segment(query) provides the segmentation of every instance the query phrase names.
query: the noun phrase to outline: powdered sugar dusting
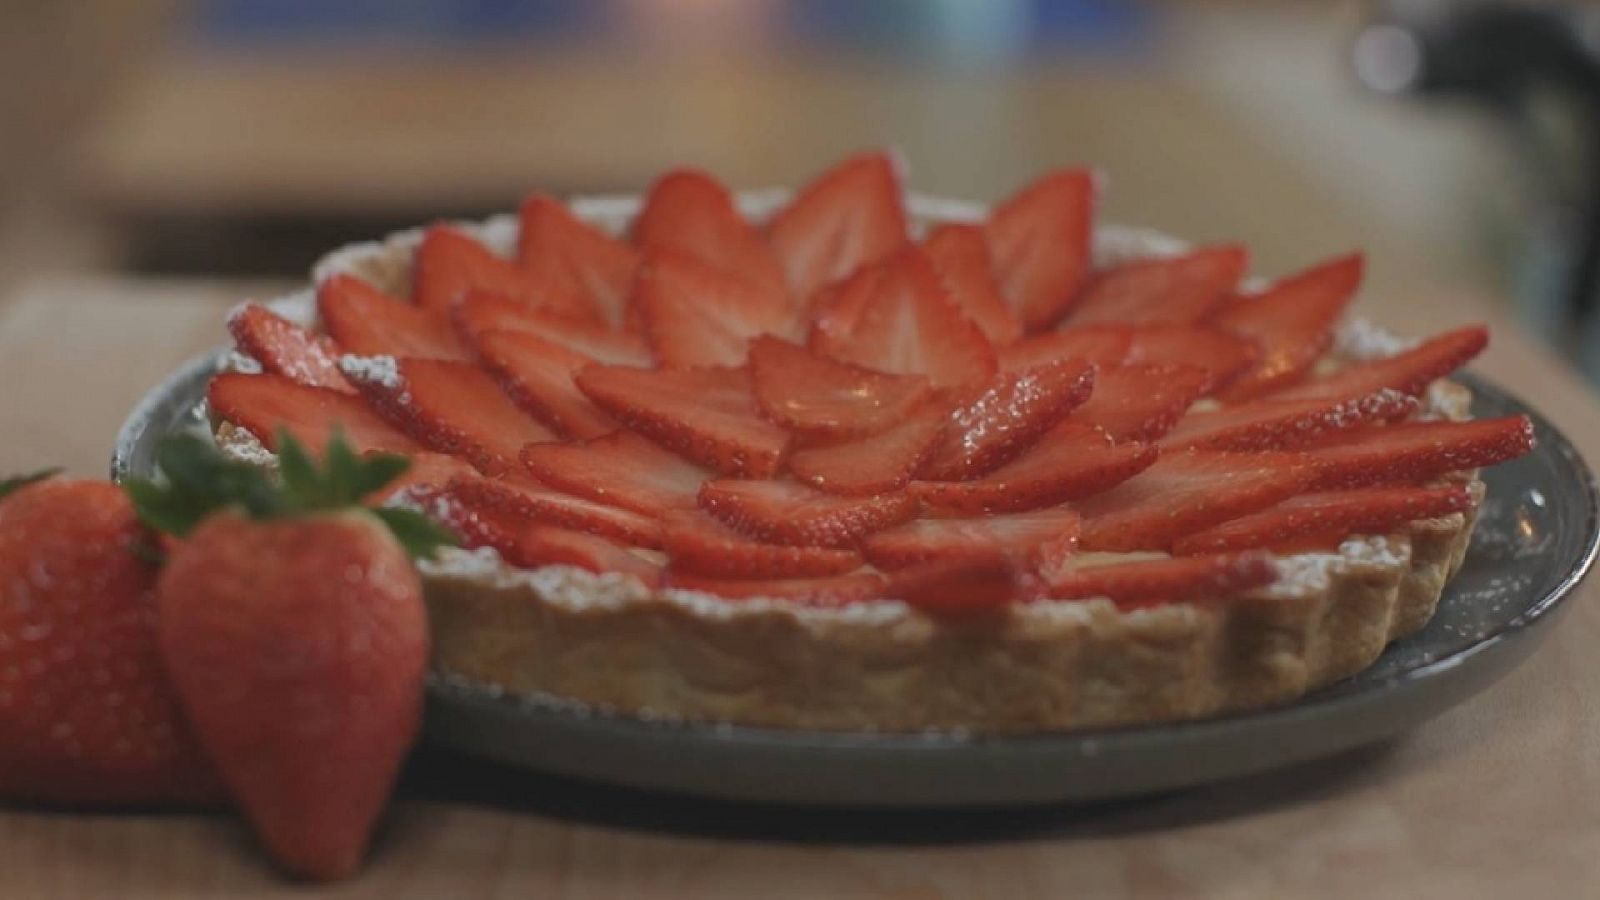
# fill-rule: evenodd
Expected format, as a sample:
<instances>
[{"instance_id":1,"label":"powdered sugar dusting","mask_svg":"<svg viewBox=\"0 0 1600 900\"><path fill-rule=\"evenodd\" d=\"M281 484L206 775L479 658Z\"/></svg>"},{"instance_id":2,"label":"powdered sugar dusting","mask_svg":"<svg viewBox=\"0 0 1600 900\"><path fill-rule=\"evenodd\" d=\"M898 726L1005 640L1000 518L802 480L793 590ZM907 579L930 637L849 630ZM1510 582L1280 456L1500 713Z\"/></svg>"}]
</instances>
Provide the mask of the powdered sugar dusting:
<instances>
[{"instance_id":1,"label":"powdered sugar dusting","mask_svg":"<svg viewBox=\"0 0 1600 900\"><path fill-rule=\"evenodd\" d=\"M1393 356L1416 347L1419 341L1401 337L1364 318L1353 317L1343 321L1336 331L1333 347L1334 353L1355 360L1369 360Z\"/></svg>"},{"instance_id":2,"label":"powdered sugar dusting","mask_svg":"<svg viewBox=\"0 0 1600 900\"><path fill-rule=\"evenodd\" d=\"M265 371L259 361L240 350L236 349L228 352L221 365L222 371L244 374L261 374Z\"/></svg>"},{"instance_id":3,"label":"powdered sugar dusting","mask_svg":"<svg viewBox=\"0 0 1600 900\"><path fill-rule=\"evenodd\" d=\"M382 355L368 356L346 355L339 358L339 368L343 374L354 382L376 386L391 390L399 390L403 386L396 359L392 356Z\"/></svg>"}]
</instances>

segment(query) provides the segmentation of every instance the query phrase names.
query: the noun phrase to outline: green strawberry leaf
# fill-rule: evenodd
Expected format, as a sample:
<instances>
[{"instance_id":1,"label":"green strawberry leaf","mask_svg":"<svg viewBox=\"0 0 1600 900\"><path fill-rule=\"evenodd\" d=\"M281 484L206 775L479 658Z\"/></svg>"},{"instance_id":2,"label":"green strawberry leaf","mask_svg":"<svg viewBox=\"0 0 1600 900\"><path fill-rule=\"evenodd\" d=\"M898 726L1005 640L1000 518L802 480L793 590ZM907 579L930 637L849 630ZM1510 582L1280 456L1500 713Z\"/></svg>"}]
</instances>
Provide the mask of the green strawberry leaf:
<instances>
[{"instance_id":1,"label":"green strawberry leaf","mask_svg":"<svg viewBox=\"0 0 1600 900\"><path fill-rule=\"evenodd\" d=\"M457 540L450 531L418 511L395 507L374 508L373 513L384 522L405 551L415 559L432 559L440 547L457 545Z\"/></svg>"},{"instance_id":2,"label":"green strawberry leaf","mask_svg":"<svg viewBox=\"0 0 1600 900\"><path fill-rule=\"evenodd\" d=\"M52 468L25 475L0 480L0 500L23 487L57 476L63 470L59 468Z\"/></svg>"}]
</instances>

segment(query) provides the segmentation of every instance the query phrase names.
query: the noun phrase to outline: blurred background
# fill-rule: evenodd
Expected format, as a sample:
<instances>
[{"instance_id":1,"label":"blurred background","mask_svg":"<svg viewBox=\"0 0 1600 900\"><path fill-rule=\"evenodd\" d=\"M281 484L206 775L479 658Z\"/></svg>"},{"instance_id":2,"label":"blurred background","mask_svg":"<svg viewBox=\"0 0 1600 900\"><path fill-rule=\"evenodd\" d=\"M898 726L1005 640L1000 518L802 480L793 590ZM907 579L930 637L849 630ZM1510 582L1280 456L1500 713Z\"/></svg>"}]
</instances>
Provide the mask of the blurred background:
<instances>
[{"instance_id":1,"label":"blurred background","mask_svg":"<svg viewBox=\"0 0 1600 900\"><path fill-rule=\"evenodd\" d=\"M1369 251L1368 307L1402 328L1408 294L1453 291L1493 297L1592 375L1600 377L1600 329L1591 313L1600 263L1600 207L1595 191L1600 19L1584 6L1447 2L1202 2L1103 0L193 0L0 0L0 298L86 282L134 285L129 302L202 279L236 300L302 276L323 250L442 216L477 216L510 208L532 188L560 193L638 189L671 164L698 163L740 188L798 181L857 147L895 145L906 157L919 190L993 200L1051 165L1090 161L1111 177L1105 216L1201 240L1240 239L1252 245L1261 274L1277 274L1353 247Z\"/></svg>"}]
</instances>

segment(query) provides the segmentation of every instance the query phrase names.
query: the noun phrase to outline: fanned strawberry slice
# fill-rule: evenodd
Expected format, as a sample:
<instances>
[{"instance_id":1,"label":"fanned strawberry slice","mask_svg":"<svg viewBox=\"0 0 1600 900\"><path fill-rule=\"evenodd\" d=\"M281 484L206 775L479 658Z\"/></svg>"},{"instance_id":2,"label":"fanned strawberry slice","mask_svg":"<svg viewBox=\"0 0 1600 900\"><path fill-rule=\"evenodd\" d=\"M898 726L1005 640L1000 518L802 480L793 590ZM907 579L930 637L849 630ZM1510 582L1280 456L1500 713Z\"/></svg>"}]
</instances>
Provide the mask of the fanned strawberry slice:
<instances>
[{"instance_id":1,"label":"fanned strawberry slice","mask_svg":"<svg viewBox=\"0 0 1600 900\"><path fill-rule=\"evenodd\" d=\"M476 498L464 496L454 486L454 481L477 479L476 471L467 466L468 473L443 485L426 484L413 486L397 497L398 504L418 510L449 530L458 540L461 546L469 549L492 548L509 562L513 561L518 534L529 526L529 520L518 513L482 502Z\"/></svg>"},{"instance_id":2,"label":"fanned strawberry slice","mask_svg":"<svg viewBox=\"0 0 1600 900\"><path fill-rule=\"evenodd\" d=\"M446 315L470 290L477 289L493 293L530 309L542 309L555 314L580 317L592 316L593 310L587 303L562 292L553 292L510 260L502 258L473 238L450 226L436 225L427 229L417 250L414 263L413 303Z\"/></svg>"},{"instance_id":3,"label":"fanned strawberry slice","mask_svg":"<svg viewBox=\"0 0 1600 900\"><path fill-rule=\"evenodd\" d=\"M697 492L710 473L646 439L625 431L621 431L579 443L553 443L531 444L522 449L521 460L528 472L541 482L576 495L657 517L674 508L693 509L697 506Z\"/></svg>"},{"instance_id":4,"label":"fanned strawberry slice","mask_svg":"<svg viewBox=\"0 0 1600 900\"><path fill-rule=\"evenodd\" d=\"M866 497L846 497L827 494L792 481L720 479L706 482L699 491L699 506L737 531L765 541L789 545L836 548L852 547L867 534L907 521L917 513L917 502L907 494L895 493Z\"/></svg>"},{"instance_id":5,"label":"fanned strawberry slice","mask_svg":"<svg viewBox=\"0 0 1600 900\"><path fill-rule=\"evenodd\" d=\"M448 490L466 502L538 522L582 531L614 539L631 545L656 549L661 548L661 529L656 520L635 512L591 501L545 487L525 476L511 475L500 478L473 477L453 480Z\"/></svg>"},{"instance_id":6,"label":"fanned strawberry slice","mask_svg":"<svg viewBox=\"0 0 1600 900\"><path fill-rule=\"evenodd\" d=\"M446 317L437 311L421 308L382 293L365 281L347 274L338 274L318 286L317 300L321 324L345 352L360 355L386 355L441 359L464 360L471 358L454 335Z\"/></svg>"},{"instance_id":7,"label":"fanned strawberry slice","mask_svg":"<svg viewBox=\"0 0 1600 900\"><path fill-rule=\"evenodd\" d=\"M803 188L789 205L769 221L766 235L796 297L807 300L820 288L886 256L907 241L907 223L896 166L887 153L877 152L854 156L829 169Z\"/></svg>"},{"instance_id":8,"label":"fanned strawberry slice","mask_svg":"<svg viewBox=\"0 0 1600 900\"><path fill-rule=\"evenodd\" d=\"M1286 399L1348 397L1383 390L1391 390L1415 396L1423 393L1434 380L1448 375L1481 353L1488 343L1488 329L1481 325L1473 325L1437 335L1404 352L1392 356L1354 364L1325 377L1309 381L1269 395L1269 399Z\"/></svg>"},{"instance_id":9,"label":"fanned strawberry slice","mask_svg":"<svg viewBox=\"0 0 1600 900\"><path fill-rule=\"evenodd\" d=\"M733 579L715 578L681 572L668 571L666 585L678 589L707 593L728 599L782 599L819 606L837 606L883 597L884 578L875 572L861 572L829 577L785 579Z\"/></svg>"},{"instance_id":10,"label":"fanned strawberry slice","mask_svg":"<svg viewBox=\"0 0 1600 900\"><path fill-rule=\"evenodd\" d=\"M913 481L907 490L922 502L942 509L971 514L1007 512L1036 509L1108 489L1142 471L1156 461L1156 448L1132 442L1114 445L1108 436L1093 426L1067 421L1048 431L1024 455L977 480L960 482Z\"/></svg>"},{"instance_id":11,"label":"fanned strawberry slice","mask_svg":"<svg viewBox=\"0 0 1600 900\"><path fill-rule=\"evenodd\" d=\"M1209 373L1196 367L1179 365L1155 366L1130 365L1101 368L1096 375L1093 392L1085 403L1072 412L1073 420L1097 426L1117 441L1153 442L1169 431L1199 397L1211 379Z\"/></svg>"},{"instance_id":12,"label":"fanned strawberry slice","mask_svg":"<svg viewBox=\"0 0 1600 900\"><path fill-rule=\"evenodd\" d=\"M869 437L795 451L789 461L789 469L798 478L828 493L851 495L875 494L898 490L906 485L915 471L928 457L949 420L948 410L941 404L928 403L898 424Z\"/></svg>"},{"instance_id":13,"label":"fanned strawberry slice","mask_svg":"<svg viewBox=\"0 0 1600 900\"><path fill-rule=\"evenodd\" d=\"M285 429L306 447L324 448L336 430L341 431L352 448L359 452L379 450L406 453L420 449L418 443L392 426L374 412L358 397L349 393L301 384L281 375L261 374L221 373L211 380L207 394L208 404L213 414L249 432L269 449L276 450L278 430Z\"/></svg>"},{"instance_id":14,"label":"fanned strawberry slice","mask_svg":"<svg viewBox=\"0 0 1600 900\"><path fill-rule=\"evenodd\" d=\"M613 365L650 367L653 360L649 346L637 334L615 331L603 324L530 308L514 300L490 292L471 291L452 309L452 319L462 339L474 345L482 334L492 331L518 332L534 335L593 361Z\"/></svg>"},{"instance_id":15,"label":"fanned strawberry slice","mask_svg":"<svg viewBox=\"0 0 1600 900\"><path fill-rule=\"evenodd\" d=\"M938 560L909 566L890 573L883 592L886 597L900 600L913 607L937 615L982 614L1026 598L1035 591L1032 579L1006 560L985 557L972 559Z\"/></svg>"},{"instance_id":16,"label":"fanned strawberry slice","mask_svg":"<svg viewBox=\"0 0 1600 900\"><path fill-rule=\"evenodd\" d=\"M1095 381L1095 366L1084 361L1067 359L1054 362L1022 372L999 374L980 395L951 414L950 426L918 474L920 478L938 481L964 480L983 475L1022 453L1043 433L1090 397Z\"/></svg>"},{"instance_id":17,"label":"fanned strawberry slice","mask_svg":"<svg viewBox=\"0 0 1600 900\"><path fill-rule=\"evenodd\" d=\"M258 304L250 303L238 308L228 317L227 326L239 349L257 361L265 372L284 376L302 384L347 392L354 391L337 367L341 351L331 339L315 334Z\"/></svg>"},{"instance_id":18,"label":"fanned strawberry slice","mask_svg":"<svg viewBox=\"0 0 1600 900\"><path fill-rule=\"evenodd\" d=\"M997 346L1012 343L1023 335L1022 322L1001 296L984 231L980 226L967 224L945 224L934 228L923 242L923 249L934 268L944 280L953 299L964 314L976 323L990 341Z\"/></svg>"},{"instance_id":19,"label":"fanned strawberry slice","mask_svg":"<svg viewBox=\"0 0 1600 900\"><path fill-rule=\"evenodd\" d=\"M476 475L474 467L461 458L444 454L422 451L416 451L406 454L410 464L406 471L377 491L363 498L367 505L378 505L401 494L411 494L424 489L442 489L457 477Z\"/></svg>"},{"instance_id":20,"label":"fanned strawberry slice","mask_svg":"<svg viewBox=\"0 0 1600 900\"><path fill-rule=\"evenodd\" d=\"M1012 344L997 349L1000 369L1006 372L1021 371L1058 360L1077 359L1103 366L1119 365L1125 360L1132 342L1133 326L1109 324L1045 332L1027 337Z\"/></svg>"},{"instance_id":21,"label":"fanned strawberry slice","mask_svg":"<svg viewBox=\"0 0 1600 900\"><path fill-rule=\"evenodd\" d=\"M1211 395L1228 384L1254 364L1261 352L1255 341L1199 326L1142 326L1133 330L1125 363L1130 364L1195 366L1208 372L1210 377L1201 395Z\"/></svg>"},{"instance_id":22,"label":"fanned strawberry slice","mask_svg":"<svg viewBox=\"0 0 1600 900\"><path fill-rule=\"evenodd\" d=\"M1086 550L1123 551L1163 551L1188 534L1271 506L1306 488L1314 474L1309 460L1303 455L1288 453L1235 453L1195 450L1163 454L1151 467L1114 488L1081 501L1076 507L1084 519L1079 545Z\"/></svg>"},{"instance_id":23,"label":"fanned strawberry slice","mask_svg":"<svg viewBox=\"0 0 1600 900\"><path fill-rule=\"evenodd\" d=\"M616 573L635 577L649 587L657 587L662 581L663 567L632 549L609 539L588 532L547 525L531 525L517 533L511 555L506 558L514 565L525 568L534 568L547 565L564 565L583 569L597 574Z\"/></svg>"},{"instance_id":24,"label":"fanned strawberry slice","mask_svg":"<svg viewBox=\"0 0 1600 900\"><path fill-rule=\"evenodd\" d=\"M692 460L723 473L758 478L769 477L778 470L788 444L788 434L760 416L751 389L748 370L719 368L652 371L610 366L588 366L576 375L577 385L596 405L639 433Z\"/></svg>"},{"instance_id":25,"label":"fanned strawberry slice","mask_svg":"<svg viewBox=\"0 0 1600 900\"><path fill-rule=\"evenodd\" d=\"M1219 329L1256 341L1263 353L1252 368L1221 394L1224 400L1233 402L1254 397L1295 381L1308 371L1331 343L1333 328L1355 295L1363 275L1363 258L1358 252L1330 260L1283 279L1256 295L1243 297L1222 306L1209 321Z\"/></svg>"},{"instance_id":26,"label":"fanned strawberry slice","mask_svg":"<svg viewBox=\"0 0 1600 900\"><path fill-rule=\"evenodd\" d=\"M775 338L761 336L750 344L749 364L756 399L765 415L788 428L807 433L845 436L876 433L903 419L923 402L931 388L924 376L888 375L819 356L806 349Z\"/></svg>"},{"instance_id":27,"label":"fanned strawberry slice","mask_svg":"<svg viewBox=\"0 0 1600 900\"><path fill-rule=\"evenodd\" d=\"M788 288L783 270L760 231L737 212L730 190L710 175L697 169L679 169L666 173L652 185L641 212L631 227L634 244L645 250L662 248L688 254L721 270L730 272L788 305Z\"/></svg>"},{"instance_id":28,"label":"fanned strawberry slice","mask_svg":"<svg viewBox=\"0 0 1600 900\"><path fill-rule=\"evenodd\" d=\"M1019 317L1027 331L1040 331L1056 323L1071 304L1088 270L1097 190L1093 174L1085 169L1063 169L1046 174L993 209L985 229L1002 296Z\"/></svg>"},{"instance_id":29,"label":"fanned strawberry slice","mask_svg":"<svg viewBox=\"0 0 1600 900\"><path fill-rule=\"evenodd\" d=\"M1334 433L1371 423L1395 421L1415 411L1417 404L1416 398L1395 390L1380 389L1373 393L1344 397L1280 399L1275 395L1208 412L1195 413L1182 418L1162 441L1164 448L1198 447L1221 450L1293 449Z\"/></svg>"},{"instance_id":30,"label":"fanned strawberry slice","mask_svg":"<svg viewBox=\"0 0 1600 900\"><path fill-rule=\"evenodd\" d=\"M443 360L346 357L341 362L345 374L376 409L434 451L464 456L485 473L498 474L514 468L520 447L529 442L552 440L553 432L521 411L486 372L470 364Z\"/></svg>"},{"instance_id":31,"label":"fanned strawberry slice","mask_svg":"<svg viewBox=\"0 0 1600 900\"><path fill-rule=\"evenodd\" d=\"M1227 299L1247 270L1248 258L1244 246L1231 244L1203 247L1178 256L1132 261L1091 275L1066 320L1073 326L1105 322L1119 322L1137 325L1162 324L1185 325L1202 321Z\"/></svg>"},{"instance_id":32,"label":"fanned strawberry slice","mask_svg":"<svg viewBox=\"0 0 1600 900\"><path fill-rule=\"evenodd\" d=\"M1093 564L1069 566L1051 577L1047 592L1049 598L1067 600L1105 597L1121 608L1139 608L1177 602L1204 602L1271 584L1278 578L1277 566L1269 555L1257 551L1174 558L1148 558L1125 561L1097 561Z\"/></svg>"},{"instance_id":33,"label":"fanned strawberry slice","mask_svg":"<svg viewBox=\"0 0 1600 900\"><path fill-rule=\"evenodd\" d=\"M863 544L864 553L872 564L883 569L896 569L931 561L971 561L994 560L1009 561L1032 572L1055 570L1070 556L1075 547L1080 526L1080 516L1065 506L1033 511L971 518L922 518L870 535Z\"/></svg>"},{"instance_id":34,"label":"fanned strawberry slice","mask_svg":"<svg viewBox=\"0 0 1600 900\"><path fill-rule=\"evenodd\" d=\"M735 531L715 519L697 511L670 513L663 522L663 541L674 571L734 579L773 579L837 575L853 571L861 566L863 560L855 550L796 545L783 545L760 542Z\"/></svg>"},{"instance_id":35,"label":"fanned strawberry slice","mask_svg":"<svg viewBox=\"0 0 1600 900\"><path fill-rule=\"evenodd\" d=\"M491 331L479 334L475 340L481 363L499 382L502 388L518 406L559 433L570 438L588 438L610 433L618 428L617 423L599 409L577 388L574 378L576 372L590 364L590 359L565 347L528 332Z\"/></svg>"},{"instance_id":36,"label":"fanned strawberry slice","mask_svg":"<svg viewBox=\"0 0 1600 900\"><path fill-rule=\"evenodd\" d=\"M541 289L563 308L587 307L596 316L615 329L625 324L629 296L638 263L638 254L632 247L574 216L564 204L547 196L535 195L525 200L520 209L520 229L518 241L518 262L541 284Z\"/></svg>"},{"instance_id":37,"label":"fanned strawberry slice","mask_svg":"<svg viewBox=\"0 0 1600 900\"><path fill-rule=\"evenodd\" d=\"M655 356L666 366L739 366L746 361L751 340L763 334L797 337L798 324L785 296L769 291L693 256L667 249L648 252L640 268L634 299Z\"/></svg>"},{"instance_id":38,"label":"fanned strawberry slice","mask_svg":"<svg viewBox=\"0 0 1600 900\"><path fill-rule=\"evenodd\" d=\"M1182 555L1270 547L1310 535L1346 535L1362 533L1383 533L1410 522L1468 510L1473 506L1473 498L1465 484L1440 487L1378 487L1304 494L1290 498L1274 506L1183 537L1173 543L1173 552Z\"/></svg>"},{"instance_id":39,"label":"fanned strawberry slice","mask_svg":"<svg viewBox=\"0 0 1600 900\"><path fill-rule=\"evenodd\" d=\"M844 279L819 288L806 303L813 332L825 331L840 335L848 334L856 325L867 303L876 292L887 268L884 261L861 267Z\"/></svg>"},{"instance_id":40,"label":"fanned strawberry slice","mask_svg":"<svg viewBox=\"0 0 1600 900\"><path fill-rule=\"evenodd\" d=\"M1418 483L1453 472L1496 465L1528 453L1534 445L1532 423L1525 415L1461 422L1439 421L1410 422L1350 431L1317 443L1305 451L1318 467L1314 488L1327 489L1381 484Z\"/></svg>"}]
</instances>

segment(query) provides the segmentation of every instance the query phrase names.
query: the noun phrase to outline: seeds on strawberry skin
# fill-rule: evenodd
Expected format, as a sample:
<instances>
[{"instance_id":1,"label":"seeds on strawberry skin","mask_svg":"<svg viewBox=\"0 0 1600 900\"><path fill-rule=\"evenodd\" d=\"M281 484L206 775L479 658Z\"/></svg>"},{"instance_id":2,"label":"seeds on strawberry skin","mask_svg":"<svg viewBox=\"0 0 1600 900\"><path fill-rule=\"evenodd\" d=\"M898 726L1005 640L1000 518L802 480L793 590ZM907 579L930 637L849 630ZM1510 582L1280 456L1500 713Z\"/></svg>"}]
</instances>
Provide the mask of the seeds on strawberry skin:
<instances>
[{"instance_id":1,"label":"seeds on strawberry skin","mask_svg":"<svg viewBox=\"0 0 1600 900\"><path fill-rule=\"evenodd\" d=\"M1465 484L1442 487L1388 487L1344 490L1298 495L1271 507L1180 538L1173 545L1173 552L1181 555L1274 546L1309 535L1342 537L1362 533L1385 533L1415 520L1432 518L1471 509L1473 498Z\"/></svg>"},{"instance_id":2,"label":"seeds on strawberry skin","mask_svg":"<svg viewBox=\"0 0 1600 900\"><path fill-rule=\"evenodd\" d=\"M761 540L788 545L836 548L852 547L867 534L908 520L916 514L916 500L903 492L864 497L832 496L800 483L788 481L719 479L704 483L699 492L699 506L735 530Z\"/></svg>"},{"instance_id":3,"label":"seeds on strawberry skin","mask_svg":"<svg viewBox=\"0 0 1600 900\"><path fill-rule=\"evenodd\" d=\"M717 520L698 511L668 513L663 523L662 542L675 571L715 577L741 579L775 579L839 575L859 568L863 562L858 552L848 549L764 543L738 533Z\"/></svg>"},{"instance_id":4,"label":"seeds on strawberry skin","mask_svg":"<svg viewBox=\"0 0 1600 900\"><path fill-rule=\"evenodd\" d=\"M338 359L342 351L329 337L315 334L258 304L250 303L236 309L228 317L227 326L239 349L259 363L264 372L281 375L302 384L353 393L354 389L343 376L338 367Z\"/></svg>"}]
</instances>

